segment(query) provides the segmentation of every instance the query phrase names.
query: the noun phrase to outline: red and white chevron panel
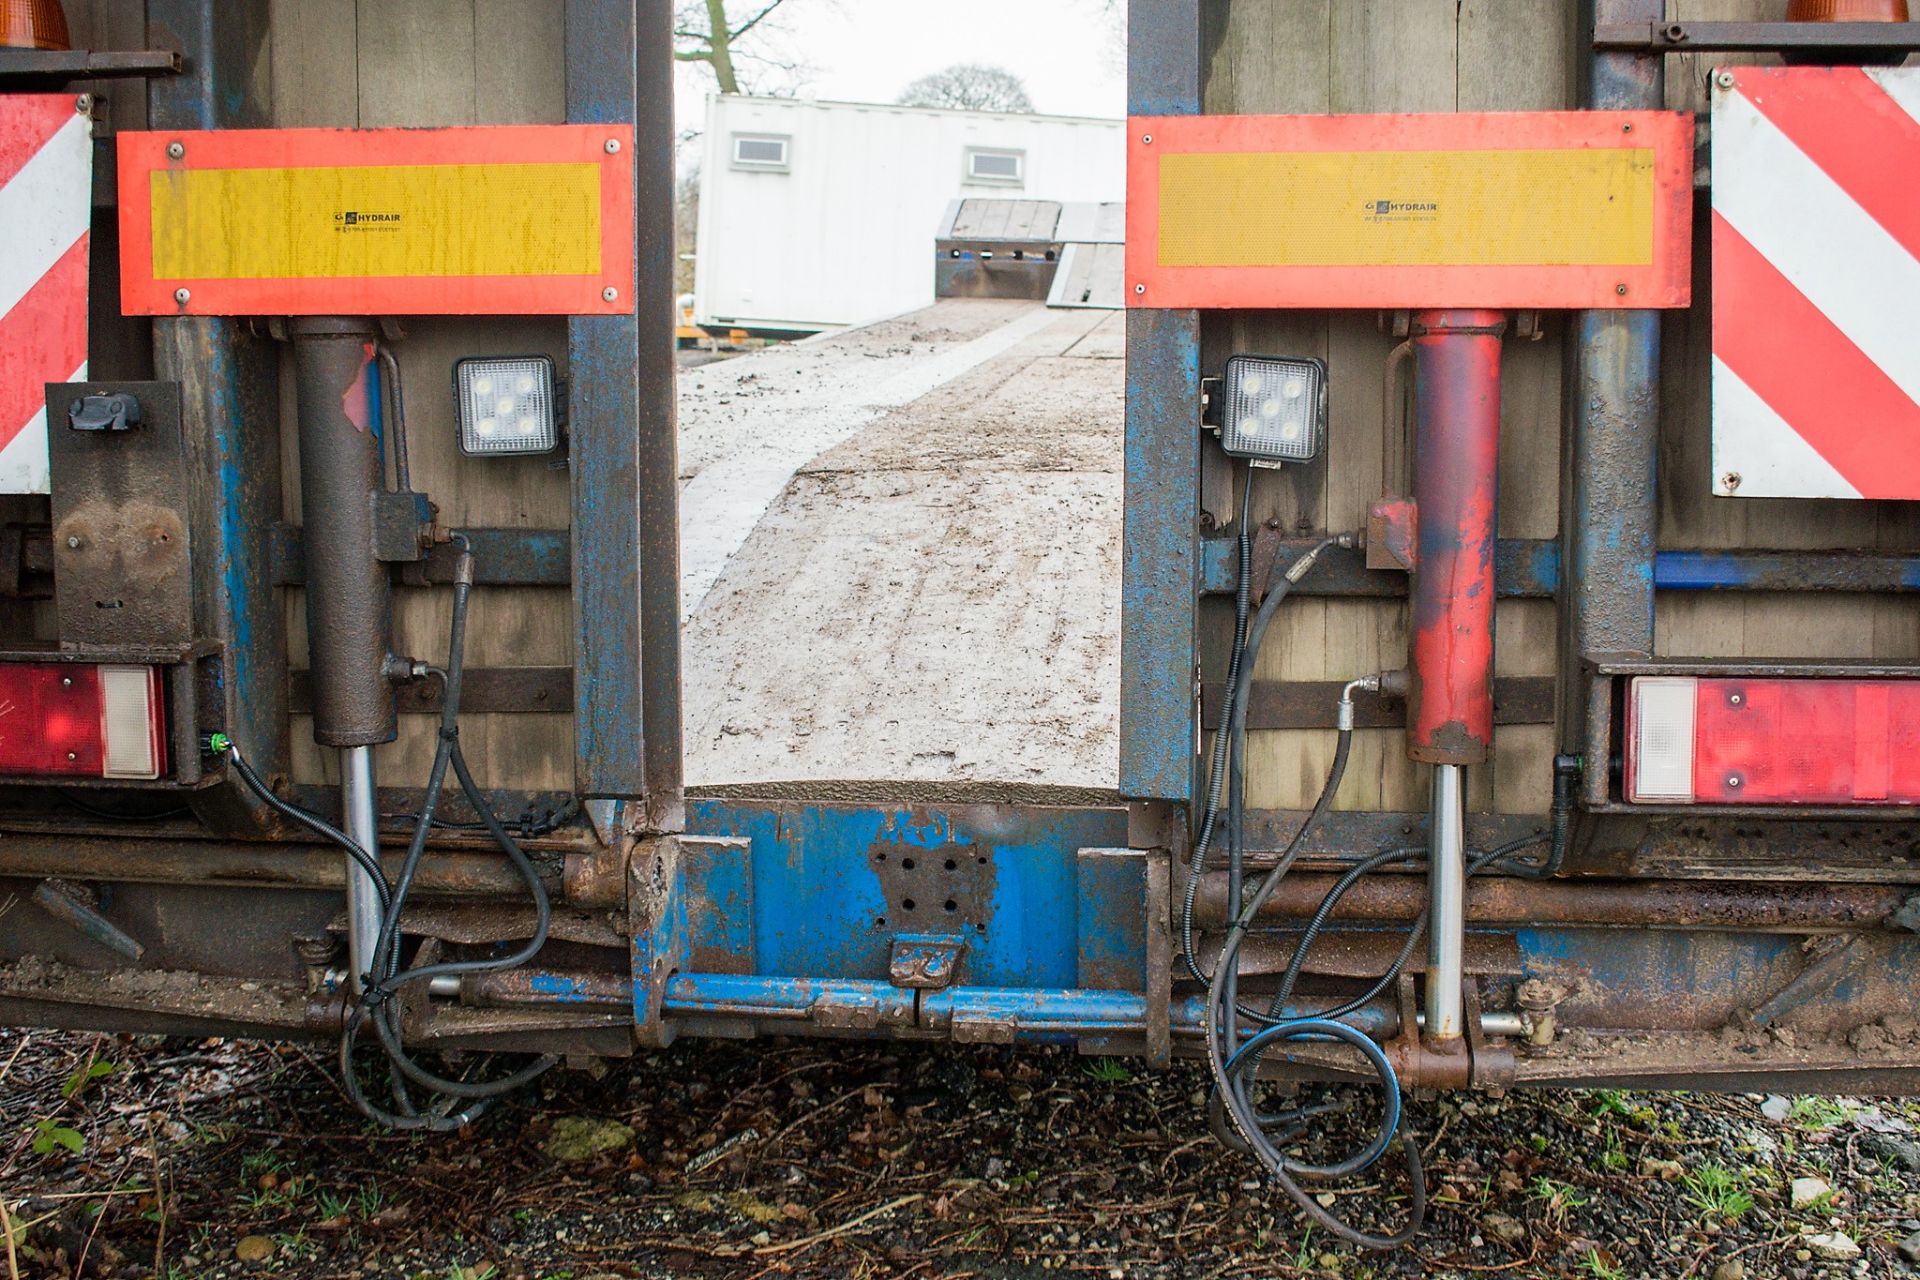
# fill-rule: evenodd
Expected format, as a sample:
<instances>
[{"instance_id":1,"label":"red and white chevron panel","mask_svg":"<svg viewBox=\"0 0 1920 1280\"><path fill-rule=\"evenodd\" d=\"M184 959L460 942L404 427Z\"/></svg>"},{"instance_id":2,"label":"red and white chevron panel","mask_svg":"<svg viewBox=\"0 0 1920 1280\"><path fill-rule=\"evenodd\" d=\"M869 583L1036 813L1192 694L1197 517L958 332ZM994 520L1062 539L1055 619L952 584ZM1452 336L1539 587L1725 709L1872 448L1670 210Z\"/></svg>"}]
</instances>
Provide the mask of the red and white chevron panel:
<instances>
[{"instance_id":1,"label":"red and white chevron panel","mask_svg":"<svg viewBox=\"0 0 1920 1280\"><path fill-rule=\"evenodd\" d=\"M1920 499L1920 68L1739 68L1715 74L1712 113L1713 411L1714 492L1725 496Z\"/></svg>"},{"instance_id":2,"label":"red and white chevron panel","mask_svg":"<svg viewBox=\"0 0 1920 1280\"><path fill-rule=\"evenodd\" d=\"M46 383L83 380L86 374L88 266L92 151L90 122L72 94L0 95L0 493L48 493L49 471L44 401Z\"/></svg>"}]
</instances>

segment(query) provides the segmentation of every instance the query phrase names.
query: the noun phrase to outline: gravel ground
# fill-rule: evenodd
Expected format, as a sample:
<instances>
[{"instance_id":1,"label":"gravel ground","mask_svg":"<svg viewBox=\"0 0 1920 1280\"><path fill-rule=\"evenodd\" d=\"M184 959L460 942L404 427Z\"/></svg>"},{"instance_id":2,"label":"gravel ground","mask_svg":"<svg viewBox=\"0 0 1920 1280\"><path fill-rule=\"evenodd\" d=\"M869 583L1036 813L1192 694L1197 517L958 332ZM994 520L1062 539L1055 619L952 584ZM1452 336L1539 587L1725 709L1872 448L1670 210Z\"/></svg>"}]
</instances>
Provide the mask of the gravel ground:
<instances>
[{"instance_id":1,"label":"gravel ground","mask_svg":"<svg viewBox=\"0 0 1920 1280\"><path fill-rule=\"evenodd\" d=\"M1205 1135L1198 1066L1161 1073L1059 1050L888 1046L851 1042L688 1043L594 1078L558 1072L456 1138L396 1138L359 1124L329 1074L330 1054L301 1047L0 1030L0 1187L11 1237L4 1277L406 1277L433 1280L697 1276L942 1278L1304 1276L1844 1277L1905 1275L1897 1246L1920 1228L1920 1109L1907 1101L1563 1092L1420 1101L1410 1111L1428 1153L1435 1212L1416 1248L1367 1256L1330 1245ZM1398 1172L1338 1188L1340 1212L1385 1224L1399 1205ZM1329 1121L1329 1141L1369 1119L1371 1098L1354 1092L1352 1118Z\"/></svg>"}]
</instances>

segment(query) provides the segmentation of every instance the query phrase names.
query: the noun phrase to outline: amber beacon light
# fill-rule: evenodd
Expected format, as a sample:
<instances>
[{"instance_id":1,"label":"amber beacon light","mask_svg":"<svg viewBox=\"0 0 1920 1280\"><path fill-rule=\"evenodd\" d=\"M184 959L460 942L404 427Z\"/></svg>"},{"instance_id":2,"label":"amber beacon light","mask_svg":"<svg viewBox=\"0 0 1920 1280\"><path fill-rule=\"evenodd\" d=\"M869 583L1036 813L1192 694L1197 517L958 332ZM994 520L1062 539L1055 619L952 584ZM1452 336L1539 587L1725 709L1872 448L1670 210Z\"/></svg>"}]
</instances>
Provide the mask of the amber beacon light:
<instances>
[{"instance_id":1,"label":"amber beacon light","mask_svg":"<svg viewBox=\"0 0 1920 1280\"><path fill-rule=\"evenodd\" d=\"M1909 18L1908 0L1790 0L1786 20L1800 22L1906 22Z\"/></svg>"},{"instance_id":2,"label":"amber beacon light","mask_svg":"<svg viewBox=\"0 0 1920 1280\"><path fill-rule=\"evenodd\" d=\"M0 0L0 47L58 50L66 50L71 47L68 27L59 0Z\"/></svg>"}]
</instances>

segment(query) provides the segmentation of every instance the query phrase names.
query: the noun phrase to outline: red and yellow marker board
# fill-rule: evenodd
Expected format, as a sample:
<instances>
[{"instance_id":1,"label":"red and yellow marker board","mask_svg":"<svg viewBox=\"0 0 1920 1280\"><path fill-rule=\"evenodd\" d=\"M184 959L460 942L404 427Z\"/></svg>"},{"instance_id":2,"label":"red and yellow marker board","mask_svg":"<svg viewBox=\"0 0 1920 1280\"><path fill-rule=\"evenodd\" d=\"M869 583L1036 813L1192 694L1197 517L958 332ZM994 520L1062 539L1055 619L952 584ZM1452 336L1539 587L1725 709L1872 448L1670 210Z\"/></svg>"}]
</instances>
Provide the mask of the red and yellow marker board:
<instances>
[{"instance_id":1,"label":"red and yellow marker board","mask_svg":"<svg viewBox=\"0 0 1920 1280\"><path fill-rule=\"evenodd\" d=\"M1127 300L1130 306L1165 308L1371 308L1466 307L1513 309L1655 308L1688 306L1693 153L1692 117L1678 112L1576 112L1361 115L1136 117L1129 121Z\"/></svg>"},{"instance_id":2,"label":"red and yellow marker board","mask_svg":"<svg viewBox=\"0 0 1920 1280\"><path fill-rule=\"evenodd\" d=\"M309 129L123 133L118 143L123 309L131 315L613 314L631 312L633 279L632 128L626 124L360 130Z\"/></svg>"}]
</instances>

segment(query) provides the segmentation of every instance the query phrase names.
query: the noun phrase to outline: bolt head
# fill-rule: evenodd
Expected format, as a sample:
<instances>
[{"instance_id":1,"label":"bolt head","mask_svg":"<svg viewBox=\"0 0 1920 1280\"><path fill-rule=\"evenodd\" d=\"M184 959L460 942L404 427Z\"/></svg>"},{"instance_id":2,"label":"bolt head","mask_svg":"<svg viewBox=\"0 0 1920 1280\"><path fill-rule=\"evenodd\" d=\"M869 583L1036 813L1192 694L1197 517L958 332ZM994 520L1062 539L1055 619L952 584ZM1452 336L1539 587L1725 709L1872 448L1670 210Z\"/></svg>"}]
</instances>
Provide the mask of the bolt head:
<instances>
[{"instance_id":1,"label":"bolt head","mask_svg":"<svg viewBox=\"0 0 1920 1280\"><path fill-rule=\"evenodd\" d=\"M73 679L69 676L63 676L61 680L61 684L63 688L70 688L73 684Z\"/></svg>"},{"instance_id":2,"label":"bolt head","mask_svg":"<svg viewBox=\"0 0 1920 1280\"><path fill-rule=\"evenodd\" d=\"M173 295L176 303L184 305L190 300L191 296L190 290L184 287L180 287L175 290Z\"/></svg>"},{"instance_id":3,"label":"bolt head","mask_svg":"<svg viewBox=\"0 0 1920 1280\"><path fill-rule=\"evenodd\" d=\"M1616 294L1620 296L1624 296L1629 292L1627 284L1623 282L1616 285Z\"/></svg>"},{"instance_id":4,"label":"bolt head","mask_svg":"<svg viewBox=\"0 0 1920 1280\"><path fill-rule=\"evenodd\" d=\"M71 762L77 760L77 753L72 751L66 752L66 759Z\"/></svg>"},{"instance_id":5,"label":"bolt head","mask_svg":"<svg viewBox=\"0 0 1920 1280\"><path fill-rule=\"evenodd\" d=\"M75 100L75 109L77 113L87 114L91 111L93 100L91 94L79 94Z\"/></svg>"},{"instance_id":6,"label":"bolt head","mask_svg":"<svg viewBox=\"0 0 1920 1280\"><path fill-rule=\"evenodd\" d=\"M1731 471L1723 474L1721 481L1722 488L1729 491L1737 490L1740 486L1743 478L1740 473Z\"/></svg>"},{"instance_id":7,"label":"bolt head","mask_svg":"<svg viewBox=\"0 0 1920 1280\"><path fill-rule=\"evenodd\" d=\"M1744 702L1744 696L1738 693L1733 693L1728 695L1728 703L1732 706L1741 706Z\"/></svg>"},{"instance_id":8,"label":"bolt head","mask_svg":"<svg viewBox=\"0 0 1920 1280\"><path fill-rule=\"evenodd\" d=\"M1137 295L1144 295L1146 291L1146 285L1143 283L1137 283L1134 287L1134 293Z\"/></svg>"},{"instance_id":9,"label":"bolt head","mask_svg":"<svg viewBox=\"0 0 1920 1280\"><path fill-rule=\"evenodd\" d=\"M604 142L604 149L607 154L617 154L621 149L621 144L618 139L610 138Z\"/></svg>"},{"instance_id":10,"label":"bolt head","mask_svg":"<svg viewBox=\"0 0 1920 1280\"><path fill-rule=\"evenodd\" d=\"M1735 77L1732 71L1722 70L1717 73L1714 78L1715 84L1722 89L1733 89L1735 82Z\"/></svg>"},{"instance_id":11,"label":"bolt head","mask_svg":"<svg viewBox=\"0 0 1920 1280\"><path fill-rule=\"evenodd\" d=\"M1741 776L1737 774L1729 774L1726 779L1726 786L1731 789L1737 789L1743 784L1743 780Z\"/></svg>"},{"instance_id":12,"label":"bolt head","mask_svg":"<svg viewBox=\"0 0 1920 1280\"><path fill-rule=\"evenodd\" d=\"M169 143L166 149L168 157L177 160L183 158L185 153L185 148L183 143L179 141L174 141Z\"/></svg>"},{"instance_id":13,"label":"bolt head","mask_svg":"<svg viewBox=\"0 0 1920 1280\"><path fill-rule=\"evenodd\" d=\"M617 300L619 295L617 288L611 286L604 288L601 295L604 301L611 303Z\"/></svg>"},{"instance_id":14,"label":"bolt head","mask_svg":"<svg viewBox=\"0 0 1920 1280\"><path fill-rule=\"evenodd\" d=\"M1144 134L1141 138L1142 145L1152 145L1154 140L1152 134Z\"/></svg>"},{"instance_id":15,"label":"bolt head","mask_svg":"<svg viewBox=\"0 0 1920 1280\"><path fill-rule=\"evenodd\" d=\"M66 544L69 549L78 549L81 545L81 539L75 535L69 535L66 540Z\"/></svg>"}]
</instances>

